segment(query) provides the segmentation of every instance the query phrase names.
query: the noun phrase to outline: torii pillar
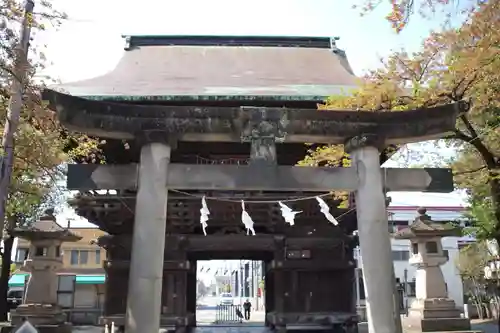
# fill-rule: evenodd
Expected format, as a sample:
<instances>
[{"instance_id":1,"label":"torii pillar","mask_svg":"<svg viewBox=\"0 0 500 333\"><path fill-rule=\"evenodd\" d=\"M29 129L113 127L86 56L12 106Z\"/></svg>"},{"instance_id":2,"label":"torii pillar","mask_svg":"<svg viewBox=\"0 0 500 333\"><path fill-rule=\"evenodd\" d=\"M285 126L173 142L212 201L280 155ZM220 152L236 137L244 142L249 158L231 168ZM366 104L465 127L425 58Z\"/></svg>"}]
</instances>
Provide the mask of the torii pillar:
<instances>
[{"instance_id":1,"label":"torii pillar","mask_svg":"<svg viewBox=\"0 0 500 333\"><path fill-rule=\"evenodd\" d=\"M167 180L167 170L170 160L171 146L160 141L145 143L141 149L139 173L139 186L137 194L131 258L129 283L127 301L125 327L125 333L151 333L158 332L160 327L162 286L165 242L165 238L168 190L166 186Z\"/></svg>"},{"instance_id":2,"label":"torii pillar","mask_svg":"<svg viewBox=\"0 0 500 333\"><path fill-rule=\"evenodd\" d=\"M395 304L393 278L394 269L392 260L390 239L386 209L386 199L383 187L383 179L380 164L380 151L384 145L384 138L370 134L365 134L353 138L346 142L345 151L350 154L353 166L357 172L360 183L355 194L358 228L358 233L361 253L369 333L396 333L401 329L396 327L400 314L395 312Z\"/></svg>"}]
</instances>

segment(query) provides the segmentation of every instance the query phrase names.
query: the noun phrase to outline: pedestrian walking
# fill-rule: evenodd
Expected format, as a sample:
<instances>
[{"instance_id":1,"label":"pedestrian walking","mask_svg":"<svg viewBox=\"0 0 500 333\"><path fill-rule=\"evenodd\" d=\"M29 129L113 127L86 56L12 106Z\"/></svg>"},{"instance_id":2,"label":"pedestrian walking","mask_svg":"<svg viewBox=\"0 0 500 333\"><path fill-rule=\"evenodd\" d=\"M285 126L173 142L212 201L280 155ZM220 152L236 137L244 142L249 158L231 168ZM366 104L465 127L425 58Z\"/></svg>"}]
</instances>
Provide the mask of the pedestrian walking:
<instances>
[{"instance_id":1,"label":"pedestrian walking","mask_svg":"<svg viewBox=\"0 0 500 333\"><path fill-rule=\"evenodd\" d=\"M250 320L250 316L252 304L250 302L247 298L243 305L244 310L244 314L245 320Z\"/></svg>"}]
</instances>

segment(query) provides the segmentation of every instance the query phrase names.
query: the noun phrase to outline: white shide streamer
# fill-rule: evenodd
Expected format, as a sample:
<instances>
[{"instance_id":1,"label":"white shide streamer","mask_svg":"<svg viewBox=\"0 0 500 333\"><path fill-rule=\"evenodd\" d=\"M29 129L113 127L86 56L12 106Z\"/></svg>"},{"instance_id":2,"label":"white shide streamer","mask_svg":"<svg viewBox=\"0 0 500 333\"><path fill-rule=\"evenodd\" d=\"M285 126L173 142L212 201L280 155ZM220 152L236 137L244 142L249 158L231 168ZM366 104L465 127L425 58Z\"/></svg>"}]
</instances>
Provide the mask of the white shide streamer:
<instances>
[{"instance_id":1,"label":"white shide streamer","mask_svg":"<svg viewBox=\"0 0 500 333\"><path fill-rule=\"evenodd\" d=\"M202 199L202 207L200 210L200 221L204 235L207 236L206 230L207 226L207 223L206 223L209 219L208 215L210 214L206 201L205 196L203 196Z\"/></svg>"},{"instance_id":2,"label":"white shide streamer","mask_svg":"<svg viewBox=\"0 0 500 333\"><path fill-rule=\"evenodd\" d=\"M318 202L320 209L321 213L323 213L323 214L327 220L336 226L338 225L338 222L330 212L330 209L326 202L321 198L319 197L315 197Z\"/></svg>"},{"instance_id":3,"label":"white shide streamer","mask_svg":"<svg viewBox=\"0 0 500 333\"><path fill-rule=\"evenodd\" d=\"M280 207L282 215L282 216L287 224L288 223L292 226L294 225L295 221L295 215L296 215L303 212L301 211L294 211L288 206L279 201L278 203Z\"/></svg>"},{"instance_id":4,"label":"white shide streamer","mask_svg":"<svg viewBox=\"0 0 500 333\"><path fill-rule=\"evenodd\" d=\"M251 217L245 209L245 204L243 200L241 202L242 209L242 213L241 218L242 222L245 226L247 234L248 236L250 232L251 232L253 236L255 236L254 223Z\"/></svg>"},{"instance_id":5,"label":"white shide streamer","mask_svg":"<svg viewBox=\"0 0 500 333\"><path fill-rule=\"evenodd\" d=\"M304 211L295 211L291 208L280 201L278 201L283 219L292 227L295 223L295 219L296 215L301 213ZM246 229L246 234L255 236L256 234L254 228L254 221L245 209L245 204L244 200L241 200L242 213L241 214L241 220L244 225ZM330 212L330 208L326 202L320 197L316 196L315 198L319 205L321 212L329 222L336 226L338 225L338 221L335 218ZM200 222L204 235L207 236L206 230L210 212L207 205L205 195L202 198L202 206L200 210Z\"/></svg>"}]
</instances>

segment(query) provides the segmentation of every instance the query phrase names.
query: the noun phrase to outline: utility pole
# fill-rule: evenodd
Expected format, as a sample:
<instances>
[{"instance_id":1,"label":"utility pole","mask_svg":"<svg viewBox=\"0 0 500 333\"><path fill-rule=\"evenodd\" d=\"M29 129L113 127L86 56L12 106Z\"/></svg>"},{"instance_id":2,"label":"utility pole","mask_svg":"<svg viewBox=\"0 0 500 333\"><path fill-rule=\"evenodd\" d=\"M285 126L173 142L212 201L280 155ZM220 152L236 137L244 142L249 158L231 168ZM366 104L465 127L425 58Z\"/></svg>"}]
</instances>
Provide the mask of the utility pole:
<instances>
[{"instance_id":1,"label":"utility pole","mask_svg":"<svg viewBox=\"0 0 500 333\"><path fill-rule=\"evenodd\" d=\"M240 283L240 298L239 296L240 302L240 307L242 304L242 298L244 297L243 292L244 294L244 280L245 280L242 263L242 262L241 258L239 262L240 276L241 274Z\"/></svg>"},{"instance_id":2,"label":"utility pole","mask_svg":"<svg viewBox=\"0 0 500 333\"><path fill-rule=\"evenodd\" d=\"M255 300L255 309L258 310L259 310L259 292L258 294L259 287L259 283L260 281L258 271L259 273L258 266L259 262L255 261L253 261L253 283L253 288Z\"/></svg>"},{"instance_id":3,"label":"utility pole","mask_svg":"<svg viewBox=\"0 0 500 333\"><path fill-rule=\"evenodd\" d=\"M15 50L14 68L13 71L14 75L12 82L10 94L11 94L7 112L7 117L5 121L4 130L2 141L3 155L0 161L0 232L4 229L6 210L6 205L11 179L12 170L14 158L14 136L18 128L20 116L23 106L23 98L27 71L28 61L27 57L31 32L31 23L34 6L33 0L27 0L25 4L25 11L20 33L20 41Z\"/></svg>"}]
</instances>

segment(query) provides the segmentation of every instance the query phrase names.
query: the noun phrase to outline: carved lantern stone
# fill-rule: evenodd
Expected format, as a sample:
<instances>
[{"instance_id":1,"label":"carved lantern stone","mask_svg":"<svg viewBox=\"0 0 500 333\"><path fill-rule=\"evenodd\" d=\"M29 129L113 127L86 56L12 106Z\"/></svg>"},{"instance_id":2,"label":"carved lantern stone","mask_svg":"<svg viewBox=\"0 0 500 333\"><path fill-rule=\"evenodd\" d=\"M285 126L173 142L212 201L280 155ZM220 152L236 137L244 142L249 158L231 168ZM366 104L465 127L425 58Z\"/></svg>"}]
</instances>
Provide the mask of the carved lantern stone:
<instances>
[{"instance_id":1,"label":"carved lantern stone","mask_svg":"<svg viewBox=\"0 0 500 333\"><path fill-rule=\"evenodd\" d=\"M425 208L418 208L418 215L408 228L403 229L394 234L394 239L405 239L410 240L411 244L409 263L416 266L416 298L412 303L410 309L410 315L424 331L436 331L465 330L470 329L470 321L466 318L461 318L460 311L453 300L448 297L447 286L440 266L448 261L448 255L443 249L441 241L442 237L460 236L460 228L446 223L440 223L432 221Z\"/></svg>"},{"instance_id":2,"label":"carved lantern stone","mask_svg":"<svg viewBox=\"0 0 500 333\"><path fill-rule=\"evenodd\" d=\"M16 228L13 232L13 236L25 239L30 242L28 258L24 263L23 269L31 273L25 290L24 301L12 314L12 320L13 324L21 323L23 319L27 319L32 324L36 326L43 325L56 325L65 326L65 322L66 316L57 304L58 273L62 267L63 263L61 252L61 244L64 242L72 242L80 240L82 238L57 224L53 209L48 209L42 217L31 225L27 227Z\"/></svg>"}]
</instances>

